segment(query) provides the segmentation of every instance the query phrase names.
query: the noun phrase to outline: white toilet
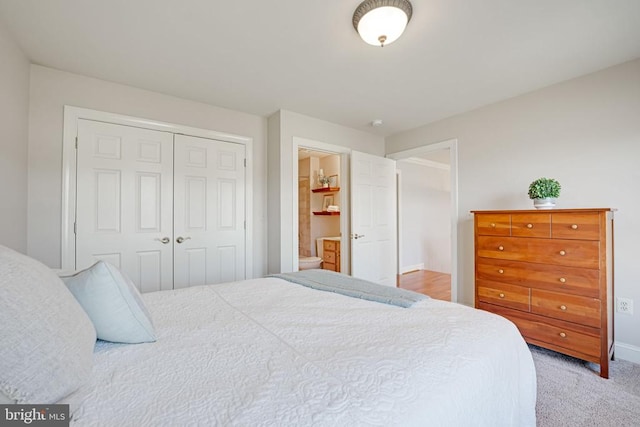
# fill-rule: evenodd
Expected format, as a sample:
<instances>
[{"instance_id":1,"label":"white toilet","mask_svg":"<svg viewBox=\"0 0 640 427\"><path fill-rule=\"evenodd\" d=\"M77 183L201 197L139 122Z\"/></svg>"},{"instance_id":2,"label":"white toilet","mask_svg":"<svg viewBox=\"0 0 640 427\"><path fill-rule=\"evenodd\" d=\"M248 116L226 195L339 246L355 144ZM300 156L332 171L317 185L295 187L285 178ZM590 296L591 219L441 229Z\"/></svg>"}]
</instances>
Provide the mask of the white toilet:
<instances>
[{"instance_id":1,"label":"white toilet","mask_svg":"<svg viewBox=\"0 0 640 427\"><path fill-rule=\"evenodd\" d=\"M318 257L311 257L299 256L299 270L317 269L321 268L322 264L322 259Z\"/></svg>"}]
</instances>

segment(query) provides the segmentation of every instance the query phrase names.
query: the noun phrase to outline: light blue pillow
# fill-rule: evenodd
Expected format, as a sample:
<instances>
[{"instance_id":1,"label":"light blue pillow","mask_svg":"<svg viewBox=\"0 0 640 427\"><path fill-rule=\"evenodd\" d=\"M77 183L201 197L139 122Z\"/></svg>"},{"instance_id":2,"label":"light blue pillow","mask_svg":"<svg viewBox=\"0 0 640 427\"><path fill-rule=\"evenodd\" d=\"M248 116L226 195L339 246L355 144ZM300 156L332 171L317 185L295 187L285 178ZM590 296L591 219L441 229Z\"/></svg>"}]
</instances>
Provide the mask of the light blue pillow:
<instances>
[{"instance_id":1,"label":"light blue pillow","mask_svg":"<svg viewBox=\"0 0 640 427\"><path fill-rule=\"evenodd\" d=\"M135 343L152 342L156 340L155 330L149 314L144 305L138 290L128 277L127 277L114 266L104 261L99 261L93 266L69 276L60 276L68 288L86 312L93 323L99 339L112 342L125 343Z\"/></svg>"}]
</instances>

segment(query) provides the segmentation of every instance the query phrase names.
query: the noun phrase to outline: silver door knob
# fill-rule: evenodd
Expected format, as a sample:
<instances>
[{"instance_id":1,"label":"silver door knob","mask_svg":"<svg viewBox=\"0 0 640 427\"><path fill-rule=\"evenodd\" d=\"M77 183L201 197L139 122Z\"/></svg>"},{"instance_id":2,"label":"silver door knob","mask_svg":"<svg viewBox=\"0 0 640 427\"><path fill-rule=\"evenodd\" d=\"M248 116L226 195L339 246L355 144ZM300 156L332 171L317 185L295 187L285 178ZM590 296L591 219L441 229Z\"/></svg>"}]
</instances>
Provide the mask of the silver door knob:
<instances>
[{"instance_id":1,"label":"silver door knob","mask_svg":"<svg viewBox=\"0 0 640 427\"><path fill-rule=\"evenodd\" d=\"M179 244L183 243L184 241L189 240L192 238L190 237L184 237L180 236L176 238L176 242Z\"/></svg>"},{"instance_id":2,"label":"silver door knob","mask_svg":"<svg viewBox=\"0 0 640 427\"><path fill-rule=\"evenodd\" d=\"M360 235L356 233L355 234L351 234L351 238L353 239L357 239L365 237L365 235Z\"/></svg>"},{"instance_id":3,"label":"silver door knob","mask_svg":"<svg viewBox=\"0 0 640 427\"><path fill-rule=\"evenodd\" d=\"M159 239L161 238L155 239L157 240L164 244L168 244L170 242L170 238L168 237L162 237L164 238Z\"/></svg>"}]
</instances>

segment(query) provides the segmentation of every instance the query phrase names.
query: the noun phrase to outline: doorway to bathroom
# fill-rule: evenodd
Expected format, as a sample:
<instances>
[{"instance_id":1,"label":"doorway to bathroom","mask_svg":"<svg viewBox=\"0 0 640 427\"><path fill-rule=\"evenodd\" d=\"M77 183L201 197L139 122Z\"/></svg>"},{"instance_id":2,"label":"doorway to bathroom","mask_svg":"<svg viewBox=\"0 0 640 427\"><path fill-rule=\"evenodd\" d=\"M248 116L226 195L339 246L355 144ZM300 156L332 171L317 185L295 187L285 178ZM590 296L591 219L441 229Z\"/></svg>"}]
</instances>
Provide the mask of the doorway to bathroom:
<instances>
[{"instance_id":1,"label":"doorway to bathroom","mask_svg":"<svg viewBox=\"0 0 640 427\"><path fill-rule=\"evenodd\" d=\"M341 190L341 156L337 153L322 151L308 147L300 146L298 150L298 254L298 270L317 268L339 272L343 271L342 262L343 253L341 241L342 231L341 215L345 208L342 203Z\"/></svg>"},{"instance_id":2,"label":"doorway to bathroom","mask_svg":"<svg viewBox=\"0 0 640 427\"><path fill-rule=\"evenodd\" d=\"M290 271L297 271L299 267L299 223L298 219L299 207L297 186L299 162L298 155L301 148L338 156L340 165L337 181L340 190L335 192L327 199L322 194L323 206L329 213L314 216L335 216L339 218L340 228L340 236L325 236L323 257L329 264L333 264L332 258L327 259L327 249L340 252L335 254L335 262L339 267L341 273L368 280L389 286L396 286L397 261L395 161L378 155L355 151L348 147L297 137L293 137L291 172L292 191L286 195L281 195L281 199L290 199L292 224L290 236L291 240L282 242L283 249L288 252L292 263ZM316 188L316 193L331 192L331 182L328 189L321 190ZM313 171L309 175L310 186L313 185ZM323 175L329 175L323 167ZM331 203L338 205L330 209ZM288 169L287 165L281 167Z\"/></svg>"}]
</instances>

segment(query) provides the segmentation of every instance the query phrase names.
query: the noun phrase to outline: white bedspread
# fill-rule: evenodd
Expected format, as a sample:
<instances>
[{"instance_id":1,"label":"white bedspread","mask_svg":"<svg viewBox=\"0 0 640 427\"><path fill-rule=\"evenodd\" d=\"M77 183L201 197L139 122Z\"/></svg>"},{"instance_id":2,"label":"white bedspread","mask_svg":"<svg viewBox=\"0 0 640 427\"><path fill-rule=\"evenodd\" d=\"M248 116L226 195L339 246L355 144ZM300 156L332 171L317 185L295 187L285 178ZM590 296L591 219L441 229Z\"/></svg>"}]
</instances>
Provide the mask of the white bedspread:
<instances>
[{"instance_id":1,"label":"white bedspread","mask_svg":"<svg viewBox=\"0 0 640 427\"><path fill-rule=\"evenodd\" d=\"M154 319L158 342L133 345L101 343L96 346L94 371L89 383L59 403L70 403L73 420L77 425L132 426L232 425L243 426L396 426L535 426L536 377L531 354L514 325L498 316L459 305L435 300L425 300L408 309L318 291L272 278L146 294L143 296Z\"/></svg>"}]
</instances>

